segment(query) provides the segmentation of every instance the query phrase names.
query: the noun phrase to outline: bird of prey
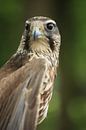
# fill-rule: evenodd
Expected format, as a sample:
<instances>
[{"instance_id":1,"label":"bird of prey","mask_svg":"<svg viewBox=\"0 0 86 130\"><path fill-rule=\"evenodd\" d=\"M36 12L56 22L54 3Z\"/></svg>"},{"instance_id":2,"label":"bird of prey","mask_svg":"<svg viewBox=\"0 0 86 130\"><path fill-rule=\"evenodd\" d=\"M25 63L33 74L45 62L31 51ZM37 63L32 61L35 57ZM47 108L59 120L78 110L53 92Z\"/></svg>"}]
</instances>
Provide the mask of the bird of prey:
<instances>
[{"instance_id":1,"label":"bird of prey","mask_svg":"<svg viewBox=\"0 0 86 130\"><path fill-rule=\"evenodd\" d=\"M54 81L56 76L57 70L59 63L59 56L60 40L60 36L58 28L55 21L49 18L41 16L36 16L38 17L33 17L29 19L25 22L25 27L24 32L21 39L20 44L17 50L13 56L6 62L0 70L0 130L36 130L38 124L39 124L46 118L48 110L49 103L51 99L52 95Z\"/></svg>"}]
</instances>

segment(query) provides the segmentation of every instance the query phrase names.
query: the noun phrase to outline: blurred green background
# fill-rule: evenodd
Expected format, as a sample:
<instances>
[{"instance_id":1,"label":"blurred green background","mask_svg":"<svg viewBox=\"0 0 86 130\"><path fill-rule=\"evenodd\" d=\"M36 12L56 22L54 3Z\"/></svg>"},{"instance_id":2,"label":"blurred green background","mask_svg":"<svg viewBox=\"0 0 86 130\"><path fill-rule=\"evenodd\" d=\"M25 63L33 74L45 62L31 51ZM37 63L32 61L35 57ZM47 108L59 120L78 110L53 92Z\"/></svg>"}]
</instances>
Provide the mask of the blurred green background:
<instances>
[{"instance_id":1,"label":"blurred green background","mask_svg":"<svg viewBox=\"0 0 86 130\"><path fill-rule=\"evenodd\" d=\"M26 19L31 17L40 15L47 16L51 17L51 18L56 20L58 26L61 34L62 40L61 48L60 53L60 65L57 80L56 80L54 92L52 100L50 104L48 115L48 116L44 122L38 126L38 130L86 130L86 0L64 0L66 1L60 0L10 0L6 1L4 0L0 0L0 66L2 66L16 50L19 44L20 39L23 31L24 29L24 24Z\"/></svg>"}]
</instances>

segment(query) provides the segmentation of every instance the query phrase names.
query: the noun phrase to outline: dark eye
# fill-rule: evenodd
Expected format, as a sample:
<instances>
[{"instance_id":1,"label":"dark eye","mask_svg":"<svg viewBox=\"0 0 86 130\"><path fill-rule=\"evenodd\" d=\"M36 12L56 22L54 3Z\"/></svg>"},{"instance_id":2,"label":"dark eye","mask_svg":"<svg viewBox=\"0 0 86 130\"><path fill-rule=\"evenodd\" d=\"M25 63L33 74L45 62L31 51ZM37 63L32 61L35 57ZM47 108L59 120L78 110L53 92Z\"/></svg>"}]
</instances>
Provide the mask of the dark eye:
<instances>
[{"instance_id":1,"label":"dark eye","mask_svg":"<svg viewBox=\"0 0 86 130\"><path fill-rule=\"evenodd\" d=\"M51 31L55 28L55 24L51 22L50 22L46 24L46 28L50 31Z\"/></svg>"},{"instance_id":2,"label":"dark eye","mask_svg":"<svg viewBox=\"0 0 86 130\"><path fill-rule=\"evenodd\" d=\"M26 20L25 27L25 28L28 32L30 29L30 22L29 24Z\"/></svg>"}]
</instances>

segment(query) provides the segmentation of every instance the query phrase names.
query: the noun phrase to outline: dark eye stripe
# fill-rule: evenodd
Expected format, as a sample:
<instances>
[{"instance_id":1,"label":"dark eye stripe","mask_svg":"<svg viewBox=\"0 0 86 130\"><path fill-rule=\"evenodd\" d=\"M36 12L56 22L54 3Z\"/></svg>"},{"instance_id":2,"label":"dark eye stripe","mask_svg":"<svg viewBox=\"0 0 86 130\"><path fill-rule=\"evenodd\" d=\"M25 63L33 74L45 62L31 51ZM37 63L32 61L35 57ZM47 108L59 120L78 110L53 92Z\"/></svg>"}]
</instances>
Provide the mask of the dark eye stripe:
<instances>
[{"instance_id":1,"label":"dark eye stripe","mask_svg":"<svg viewBox=\"0 0 86 130\"><path fill-rule=\"evenodd\" d=\"M30 24L27 20L25 24L25 28L28 32L30 29Z\"/></svg>"}]
</instances>

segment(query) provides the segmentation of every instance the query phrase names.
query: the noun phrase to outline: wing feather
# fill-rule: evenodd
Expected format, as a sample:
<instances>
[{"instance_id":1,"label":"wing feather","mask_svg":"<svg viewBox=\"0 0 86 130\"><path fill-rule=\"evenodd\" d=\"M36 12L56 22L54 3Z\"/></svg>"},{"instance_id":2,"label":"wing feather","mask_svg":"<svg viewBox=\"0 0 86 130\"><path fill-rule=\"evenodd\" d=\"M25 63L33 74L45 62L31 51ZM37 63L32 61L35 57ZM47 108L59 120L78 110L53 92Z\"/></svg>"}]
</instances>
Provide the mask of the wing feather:
<instances>
[{"instance_id":1,"label":"wing feather","mask_svg":"<svg viewBox=\"0 0 86 130\"><path fill-rule=\"evenodd\" d=\"M2 79L1 78L0 85L0 130L35 130L36 126L37 119L37 115L39 104L39 93L42 82L42 81L44 74L45 70L46 72L46 68L45 61L42 59L34 59L22 67L17 70L13 73Z\"/></svg>"}]
</instances>

